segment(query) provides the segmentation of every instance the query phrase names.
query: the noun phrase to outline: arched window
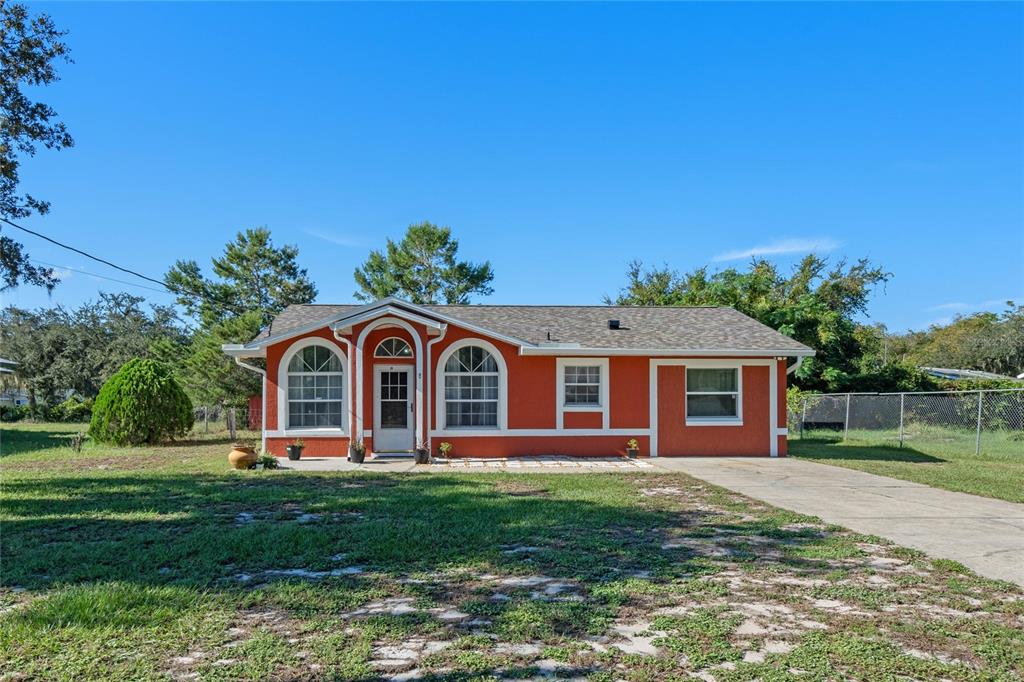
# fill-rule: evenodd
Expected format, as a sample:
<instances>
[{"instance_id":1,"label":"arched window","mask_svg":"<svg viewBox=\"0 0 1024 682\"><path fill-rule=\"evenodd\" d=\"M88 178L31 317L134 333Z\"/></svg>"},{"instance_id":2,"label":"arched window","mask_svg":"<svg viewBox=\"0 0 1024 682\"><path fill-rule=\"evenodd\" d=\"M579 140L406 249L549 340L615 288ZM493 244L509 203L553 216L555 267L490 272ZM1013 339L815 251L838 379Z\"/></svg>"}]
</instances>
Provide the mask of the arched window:
<instances>
[{"instance_id":1,"label":"arched window","mask_svg":"<svg viewBox=\"0 0 1024 682\"><path fill-rule=\"evenodd\" d=\"M380 342L375 350L374 357L383 358L410 358L414 356L411 348L407 342L397 337L389 337Z\"/></svg>"},{"instance_id":2,"label":"arched window","mask_svg":"<svg viewBox=\"0 0 1024 682\"><path fill-rule=\"evenodd\" d=\"M328 427L341 428L343 423L343 364L338 355L325 345L316 344L301 348L290 360L287 367L287 396L288 428L307 428Z\"/></svg>"},{"instance_id":3,"label":"arched window","mask_svg":"<svg viewBox=\"0 0 1024 682\"><path fill-rule=\"evenodd\" d=\"M448 359L444 367L445 421L446 428L467 427L498 427L499 367L491 353L481 347L469 345L458 348Z\"/></svg>"}]
</instances>

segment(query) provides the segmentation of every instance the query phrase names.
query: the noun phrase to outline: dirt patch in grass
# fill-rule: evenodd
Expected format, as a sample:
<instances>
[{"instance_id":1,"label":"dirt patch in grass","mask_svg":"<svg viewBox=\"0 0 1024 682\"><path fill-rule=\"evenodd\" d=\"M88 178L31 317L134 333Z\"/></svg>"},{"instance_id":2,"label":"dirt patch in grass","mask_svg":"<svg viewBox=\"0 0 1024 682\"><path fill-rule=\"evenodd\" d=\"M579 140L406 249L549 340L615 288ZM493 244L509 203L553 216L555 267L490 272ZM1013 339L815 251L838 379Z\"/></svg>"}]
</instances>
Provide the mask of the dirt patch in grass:
<instances>
[{"instance_id":1,"label":"dirt patch in grass","mask_svg":"<svg viewBox=\"0 0 1024 682\"><path fill-rule=\"evenodd\" d=\"M202 471L78 469L72 462L41 454L50 467L8 473L3 490L5 584L27 588L0 598L0 677L104 679L419 679L454 680L573 677L604 681L779 679L779 671L800 670L805 679L1015 679L1024 675L1024 594L1012 585L981 579L960 566L749 500L683 476L667 474L579 475L392 475L227 472L219 449L195 456ZM92 623L117 632L98 639ZM93 453L97 461L120 458L120 453Z\"/></svg>"},{"instance_id":2,"label":"dirt patch in grass","mask_svg":"<svg viewBox=\"0 0 1024 682\"><path fill-rule=\"evenodd\" d=\"M550 494L546 488L531 484L528 479L517 480L514 479L510 480L502 480L495 483L495 489L499 492L514 497L548 497Z\"/></svg>"}]
</instances>

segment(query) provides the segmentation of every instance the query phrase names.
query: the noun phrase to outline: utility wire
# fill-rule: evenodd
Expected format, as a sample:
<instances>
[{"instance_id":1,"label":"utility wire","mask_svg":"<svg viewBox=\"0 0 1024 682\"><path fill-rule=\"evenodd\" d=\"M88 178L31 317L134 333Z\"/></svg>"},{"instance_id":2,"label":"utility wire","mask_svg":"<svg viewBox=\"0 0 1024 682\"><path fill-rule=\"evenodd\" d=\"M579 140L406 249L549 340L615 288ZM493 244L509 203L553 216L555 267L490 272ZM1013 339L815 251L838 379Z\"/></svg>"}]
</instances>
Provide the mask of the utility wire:
<instances>
[{"instance_id":1,"label":"utility wire","mask_svg":"<svg viewBox=\"0 0 1024 682\"><path fill-rule=\"evenodd\" d=\"M147 276L135 271L115 264L109 261L77 248L15 223L0 216L0 221L15 228L51 243L123 272L127 273L158 285L174 295L188 294L231 310L238 314L243 314L247 311L232 304L199 292L183 290L178 290L169 286L163 281Z\"/></svg>"},{"instance_id":2,"label":"utility wire","mask_svg":"<svg viewBox=\"0 0 1024 682\"><path fill-rule=\"evenodd\" d=\"M33 235L61 247L74 252L118 270L157 284L169 289L164 282L117 265L111 262L69 245L32 230L19 225L5 218L0 217L0 221L25 232Z\"/></svg>"},{"instance_id":3,"label":"utility wire","mask_svg":"<svg viewBox=\"0 0 1024 682\"><path fill-rule=\"evenodd\" d=\"M110 281L151 291L164 294L173 293L166 289L159 289L136 283L118 279L103 275L68 266L55 264L40 260L32 259L33 263L39 265L55 268L63 268L75 273L87 275L87 276Z\"/></svg>"}]
</instances>

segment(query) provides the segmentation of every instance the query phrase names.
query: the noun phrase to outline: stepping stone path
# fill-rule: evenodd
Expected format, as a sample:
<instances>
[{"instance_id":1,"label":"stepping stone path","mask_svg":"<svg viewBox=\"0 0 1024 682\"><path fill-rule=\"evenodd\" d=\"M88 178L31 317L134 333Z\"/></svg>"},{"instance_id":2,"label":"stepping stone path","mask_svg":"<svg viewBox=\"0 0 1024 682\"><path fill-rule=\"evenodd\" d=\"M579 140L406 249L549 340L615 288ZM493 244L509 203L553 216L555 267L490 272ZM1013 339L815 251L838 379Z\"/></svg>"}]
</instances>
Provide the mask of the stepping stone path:
<instances>
[{"instance_id":1,"label":"stepping stone path","mask_svg":"<svg viewBox=\"0 0 1024 682\"><path fill-rule=\"evenodd\" d=\"M442 651L452 645L449 641L435 641L418 638L414 638L397 645L381 645L373 647L371 666L382 671L392 670L396 671L414 666L417 659ZM414 671L408 671L407 676L399 679L417 679L411 675Z\"/></svg>"}]
</instances>

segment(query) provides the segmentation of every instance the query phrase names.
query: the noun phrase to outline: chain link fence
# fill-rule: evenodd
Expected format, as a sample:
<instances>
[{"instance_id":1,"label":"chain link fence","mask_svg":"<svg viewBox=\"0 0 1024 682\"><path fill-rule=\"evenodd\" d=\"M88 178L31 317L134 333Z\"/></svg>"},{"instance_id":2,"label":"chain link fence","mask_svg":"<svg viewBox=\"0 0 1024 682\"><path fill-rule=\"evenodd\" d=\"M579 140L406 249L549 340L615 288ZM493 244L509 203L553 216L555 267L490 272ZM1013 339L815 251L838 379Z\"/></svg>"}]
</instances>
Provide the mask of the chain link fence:
<instances>
[{"instance_id":1,"label":"chain link fence","mask_svg":"<svg viewBox=\"0 0 1024 682\"><path fill-rule=\"evenodd\" d=\"M261 406L257 403L239 407L231 407L215 405L194 407L194 423L192 433L197 436L226 437L233 439L257 440L261 438L262 421Z\"/></svg>"},{"instance_id":2,"label":"chain link fence","mask_svg":"<svg viewBox=\"0 0 1024 682\"><path fill-rule=\"evenodd\" d=\"M1024 456L1024 389L953 392L873 394L803 394L790 408L788 418L790 433L802 438L827 438L912 447L919 450L940 449L976 453L1013 453Z\"/></svg>"}]
</instances>

